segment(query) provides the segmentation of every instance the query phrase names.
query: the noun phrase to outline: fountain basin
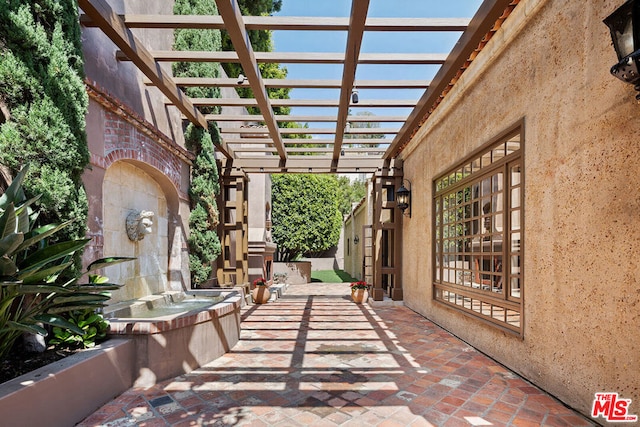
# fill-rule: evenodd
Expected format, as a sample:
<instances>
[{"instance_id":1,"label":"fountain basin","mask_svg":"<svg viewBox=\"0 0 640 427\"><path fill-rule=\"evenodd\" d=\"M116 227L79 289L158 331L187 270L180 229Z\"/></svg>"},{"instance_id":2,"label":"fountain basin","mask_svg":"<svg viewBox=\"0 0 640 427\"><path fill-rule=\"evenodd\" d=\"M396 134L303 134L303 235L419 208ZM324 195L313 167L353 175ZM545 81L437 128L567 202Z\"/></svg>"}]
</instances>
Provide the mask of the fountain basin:
<instances>
[{"instance_id":1,"label":"fountain basin","mask_svg":"<svg viewBox=\"0 0 640 427\"><path fill-rule=\"evenodd\" d=\"M185 293L179 292L168 292L118 304L105 308L104 315L110 322L110 330L109 335L113 338L126 338L134 341L135 349L134 371L136 376L134 386L150 386L160 381L189 372L213 360L227 352L238 342L240 334L240 317L241 297L237 291L228 291L196 290Z\"/></svg>"}]
</instances>

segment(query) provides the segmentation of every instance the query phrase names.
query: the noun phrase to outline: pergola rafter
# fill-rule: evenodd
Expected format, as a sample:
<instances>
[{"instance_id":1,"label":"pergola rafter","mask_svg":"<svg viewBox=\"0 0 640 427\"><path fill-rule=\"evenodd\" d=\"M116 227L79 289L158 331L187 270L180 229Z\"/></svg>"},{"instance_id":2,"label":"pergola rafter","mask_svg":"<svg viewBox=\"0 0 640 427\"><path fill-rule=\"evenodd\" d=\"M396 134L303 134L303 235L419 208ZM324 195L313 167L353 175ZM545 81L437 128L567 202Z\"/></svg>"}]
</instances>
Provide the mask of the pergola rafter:
<instances>
[{"instance_id":1,"label":"pergola rafter","mask_svg":"<svg viewBox=\"0 0 640 427\"><path fill-rule=\"evenodd\" d=\"M117 45L117 59L133 62L145 76L145 84L157 87L166 97L166 103L178 107L185 119L205 128L209 121L215 121L221 129L222 141L218 146L233 168L248 167L247 171L281 172L294 171L360 172L382 170L391 166L418 129L422 125L519 0L484 0L473 18L391 18L367 17L369 0L352 1L350 17L242 16L235 0L216 0L220 16L115 14L103 0L79 0L82 25L99 28ZM221 29L228 32L235 49L231 52L157 51L143 46L133 33L137 29L187 29ZM344 52L257 52L250 46L247 30L346 32ZM366 32L429 33L444 31L463 33L449 54L423 52L418 45L415 53L385 52L359 52ZM303 78L263 79L259 70L259 63L326 64L342 67L342 79ZM189 62L240 63L246 80L233 76L218 78L173 78L161 64L172 62ZM378 80L356 79L360 65L381 65L392 67L438 67L433 79L415 80L386 78ZM188 98L180 87L210 87L233 88L241 85L251 87L254 98L243 99L229 96L222 98ZM278 88L332 90L314 99L269 99L266 88ZM224 109L220 114L200 114L199 108L208 106L231 107L258 107L260 114L231 114ZM298 113L275 115L273 107L322 108L326 113ZM361 95L358 104L353 104L351 97L353 88L394 95L371 97ZM279 128L285 122L307 123L307 128ZM412 99L408 96L402 90L420 90L423 96ZM362 136L385 134L387 139L369 139ZM282 137L297 134L314 136L308 139ZM264 127L241 127L242 123ZM381 127L359 127L366 123ZM361 115L350 110L369 112Z\"/></svg>"},{"instance_id":2,"label":"pergola rafter","mask_svg":"<svg viewBox=\"0 0 640 427\"><path fill-rule=\"evenodd\" d=\"M239 59L248 79L255 97L255 100L263 116L263 120L269 131L270 136L278 151L281 160L286 160L287 155L283 144L282 139L267 92L258 67L253 49L249 41L248 34L246 29L238 6L235 0L216 0L216 4L219 12L224 22L226 30L238 55Z\"/></svg>"},{"instance_id":3,"label":"pergola rafter","mask_svg":"<svg viewBox=\"0 0 640 427\"><path fill-rule=\"evenodd\" d=\"M312 64L342 64L346 62L344 53L308 52L304 53L296 52L254 52L255 62L260 63L289 63ZM433 65L440 65L445 62L447 55L431 53L377 53L373 54L362 54L358 57L357 64L363 64ZM213 52L197 51L151 51L150 54L159 62L204 62L241 63L239 56L236 52L220 51ZM129 61L128 55L120 51L115 54L117 59L123 61Z\"/></svg>"},{"instance_id":4,"label":"pergola rafter","mask_svg":"<svg viewBox=\"0 0 640 427\"><path fill-rule=\"evenodd\" d=\"M274 16L245 16L243 19L246 30L293 30L316 31L349 31L350 19L338 17L296 17ZM151 15L127 14L119 16L128 28L151 29L210 29L225 30L225 23L221 16L186 15ZM464 31L469 23L469 19L465 18L366 18L364 31L385 31L389 32L420 31ZM90 17L82 16L81 23L86 27L96 26Z\"/></svg>"}]
</instances>

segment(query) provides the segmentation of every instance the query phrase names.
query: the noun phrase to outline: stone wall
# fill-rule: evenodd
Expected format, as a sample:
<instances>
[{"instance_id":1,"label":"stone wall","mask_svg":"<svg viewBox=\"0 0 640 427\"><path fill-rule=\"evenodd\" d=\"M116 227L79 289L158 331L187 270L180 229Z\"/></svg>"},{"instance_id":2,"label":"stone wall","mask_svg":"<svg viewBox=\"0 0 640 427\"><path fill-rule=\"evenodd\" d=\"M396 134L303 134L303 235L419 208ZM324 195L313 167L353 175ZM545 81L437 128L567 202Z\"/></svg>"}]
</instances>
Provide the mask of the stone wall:
<instances>
[{"instance_id":1,"label":"stone wall","mask_svg":"<svg viewBox=\"0 0 640 427\"><path fill-rule=\"evenodd\" d=\"M412 181L412 218L405 218L403 232L403 284L406 304L582 412L589 413L596 392L613 391L634 402L630 412L640 413L640 333L640 271L637 254L640 249L640 166L637 158L640 111L633 88L608 74L616 59L609 33L602 20L622 4L622 0L551 1L547 0L523 0L402 153L405 177ZM432 300L432 225L433 180L509 127L522 120L524 124L524 333L520 338Z\"/></svg>"},{"instance_id":2,"label":"stone wall","mask_svg":"<svg viewBox=\"0 0 640 427\"><path fill-rule=\"evenodd\" d=\"M82 37L87 89L90 99L87 121L87 136L91 157L91 168L84 171L83 180L89 201L88 236L92 239L84 253L85 264L103 256L125 256L131 252L127 246L130 242L118 247L113 238L105 243L104 226L115 227L115 220L120 227L122 209L142 209L156 211L143 205L158 206L162 210L156 218L163 224L162 239L154 248L146 248L146 256L151 256L151 251L157 255L158 263L157 271L152 274L148 272L149 266L141 266L145 276L154 275L158 280L149 289L156 289L161 285L166 289L190 289L187 246L189 206L187 193L189 184L192 155L184 147L181 113L176 109L166 107L162 93L156 87L144 85L144 75L129 61L119 61L115 58L116 46L97 28L83 28ZM129 13L172 14L173 2L156 3L150 0L142 0L129 4L113 1L108 2L116 14ZM137 29L132 32L149 49L170 49L173 42L173 32L165 30ZM104 181L107 175L115 176L121 168L134 171L133 176L145 179L122 183L128 191L123 193ZM144 197L137 199L148 185L153 186L158 199L154 203ZM111 273L118 271L116 278L130 280L130 276L112 268ZM163 68L170 74L170 64L163 64ZM110 228L109 233L122 234ZM102 205L107 198L110 206ZM121 269L133 268L122 264Z\"/></svg>"},{"instance_id":3,"label":"stone wall","mask_svg":"<svg viewBox=\"0 0 640 427\"><path fill-rule=\"evenodd\" d=\"M104 212L103 216L104 254L108 256L121 256L136 257L134 261L115 265L107 268L105 274L116 283L123 284L123 288L112 292L112 303L138 298L167 290L168 252L168 212L166 200L159 185L148 175L134 166L124 162L118 162L110 167L104 179ZM139 241L130 241L125 228L126 217L134 210L140 211L145 210L154 212L152 232Z\"/></svg>"}]
</instances>

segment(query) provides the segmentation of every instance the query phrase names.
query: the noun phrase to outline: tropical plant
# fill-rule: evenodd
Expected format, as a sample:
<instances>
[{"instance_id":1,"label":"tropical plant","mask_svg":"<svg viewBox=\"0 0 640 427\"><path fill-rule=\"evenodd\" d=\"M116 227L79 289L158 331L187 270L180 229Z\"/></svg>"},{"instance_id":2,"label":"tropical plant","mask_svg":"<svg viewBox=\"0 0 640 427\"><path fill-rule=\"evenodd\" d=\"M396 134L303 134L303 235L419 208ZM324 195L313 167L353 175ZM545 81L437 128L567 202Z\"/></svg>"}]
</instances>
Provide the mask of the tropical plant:
<instances>
[{"instance_id":1,"label":"tropical plant","mask_svg":"<svg viewBox=\"0 0 640 427\"><path fill-rule=\"evenodd\" d=\"M66 222L59 225L51 224L36 228L33 227L38 214L30 209L37 198L26 199L22 186L28 168L24 167L0 198L0 360L6 356L23 332L46 336L48 332L43 325L50 325L72 330L79 334L85 333L81 328L65 319L63 314L74 310L95 309L103 306L110 297L107 291L121 287L107 282L103 277L92 272L115 263L131 260L131 258L108 258L97 260L87 267L88 284L79 284L80 273L67 280L64 275L72 265L74 256L83 249L90 239L77 239L50 244L49 239L71 222Z\"/></svg>"},{"instance_id":2,"label":"tropical plant","mask_svg":"<svg viewBox=\"0 0 640 427\"><path fill-rule=\"evenodd\" d=\"M69 312L66 318L69 322L75 325L85 333L79 334L71 330L57 326L53 327L52 333L53 337L49 342L57 347L68 348L91 348L101 341L106 339L109 326L109 322L100 314L91 309L85 309L81 310L76 310Z\"/></svg>"}]
</instances>

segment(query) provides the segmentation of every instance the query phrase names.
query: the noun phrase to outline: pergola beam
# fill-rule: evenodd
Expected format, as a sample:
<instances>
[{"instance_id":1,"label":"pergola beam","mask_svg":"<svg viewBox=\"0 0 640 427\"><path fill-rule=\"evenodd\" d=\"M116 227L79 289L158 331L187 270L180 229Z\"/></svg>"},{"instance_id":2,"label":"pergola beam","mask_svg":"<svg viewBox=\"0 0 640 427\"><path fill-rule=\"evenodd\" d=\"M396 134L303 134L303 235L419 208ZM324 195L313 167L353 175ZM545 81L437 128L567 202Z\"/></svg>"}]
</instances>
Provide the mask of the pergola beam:
<instances>
[{"instance_id":1,"label":"pergola beam","mask_svg":"<svg viewBox=\"0 0 640 427\"><path fill-rule=\"evenodd\" d=\"M189 99L175 83L170 74L165 73L146 48L130 31L119 16L115 14L107 2L103 0L79 0L78 5L91 19L110 39L113 43L127 55L141 72L155 84L158 88L181 112L188 120L197 126L207 129L208 124L205 118ZM233 152L226 145L220 144L219 149L228 158L233 158Z\"/></svg>"},{"instance_id":2,"label":"pergola beam","mask_svg":"<svg viewBox=\"0 0 640 427\"><path fill-rule=\"evenodd\" d=\"M273 16L244 16L245 28L249 30L296 30L319 31L349 31L349 18L343 17L295 17ZM225 29L223 19L219 16L187 15L155 15L127 14L121 16L128 28L161 29ZM469 19L465 18L367 18L364 27L365 31L407 31L426 32L449 31L464 31L469 23ZM81 22L85 27L96 26L90 16L82 15Z\"/></svg>"},{"instance_id":3,"label":"pergola beam","mask_svg":"<svg viewBox=\"0 0 640 427\"><path fill-rule=\"evenodd\" d=\"M320 89L331 88L340 89L341 80L317 79L262 79L266 87L281 88L316 88ZM353 85L361 89L417 89L426 90L431 82L427 80L356 80ZM178 86L191 87L239 87L238 79L234 78L175 77L174 81ZM145 79L145 85L154 85L150 80Z\"/></svg>"},{"instance_id":4,"label":"pergola beam","mask_svg":"<svg viewBox=\"0 0 640 427\"><path fill-rule=\"evenodd\" d=\"M364 155L351 157L347 159L340 159L337 163L329 156L291 156L284 161L276 156L268 156L264 156L248 158L239 157L233 160L233 166L241 169L248 173L254 172L275 173L282 173L286 172L299 173L354 173L375 172L384 168L386 162L378 157Z\"/></svg>"},{"instance_id":5,"label":"pergola beam","mask_svg":"<svg viewBox=\"0 0 640 427\"><path fill-rule=\"evenodd\" d=\"M280 128L280 134L286 134L335 134L335 128L301 128ZM243 128L233 127L222 127L219 131L223 134L231 133L234 134L263 134L268 135L270 131L266 128L257 128L247 127ZM371 134L396 134L399 130L395 128L351 128L346 134L368 135Z\"/></svg>"},{"instance_id":6,"label":"pergola beam","mask_svg":"<svg viewBox=\"0 0 640 427\"><path fill-rule=\"evenodd\" d=\"M352 1L347 39L344 56L344 62L337 118L333 156L333 163L336 168L340 157L344 130L347 122L346 120L351 102L352 92L353 86L355 79L357 65L359 62L360 51L369 4L369 0Z\"/></svg>"},{"instance_id":7,"label":"pergola beam","mask_svg":"<svg viewBox=\"0 0 640 427\"><path fill-rule=\"evenodd\" d=\"M437 72L429 88L422 96L387 150L384 155L385 160L399 156L399 149L412 137L414 133L427 118L446 88L461 69L485 36L492 28L496 22L507 8L512 0L485 0L480 6L474 17L452 50L447 59Z\"/></svg>"},{"instance_id":8,"label":"pergola beam","mask_svg":"<svg viewBox=\"0 0 640 427\"><path fill-rule=\"evenodd\" d=\"M201 106L256 106L260 107L260 103L257 99L251 98L191 98L192 105ZM270 105L279 107L282 106L307 107L340 107L340 101L335 99L270 99ZM416 100L363 100L361 99L358 104L351 105L351 108L413 108L416 104ZM347 110L343 119L344 124L346 124L346 114Z\"/></svg>"},{"instance_id":9,"label":"pergola beam","mask_svg":"<svg viewBox=\"0 0 640 427\"><path fill-rule=\"evenodd\" d=\"M308 52L254 52L255 60L259 63L287 63L310 64L344 64L346 59L344 53ZM420 65L442 65L447 58L447 54L431 53L369 53L358 56L357 64L377 64ZM149 52L157 62L206 62L237 63L241 62L238 53L230 51L179 51L158 50ZM131 60L125 52L120 51L116 53L116 58L121 61Z\"/></svg>"},{"instance_id":10,"label":"pergola beam","mask_svg":"<svg viewBox=\"0 0 640 427\"><path fill-rule=\"evenodd\" d=\"M334 141L333 139L319 139L315 138L311 139L305 138L283 138L283 141L286 146L294 144L315 145L333 145ZM261 137L253 138L250 137L246 138L242 137L238 138L226 137L224 139L227 144L270 144L273 142L268 138ZM344 141L344 145L374 144L387 145L392 141L389 139L379 139L357 138L349 138Z\"/></svg>"},{"instance_id":11,"label":"pergola beam","mask_svg":"<svg viewBox=\"0 0 640 427\"><path fill-rule=\"evenodd\" d=\"M258 69L254 52L249 40L248 34L244 24L243 19L236 0L216 0L216 4L220 15L224 22L226 30L236 51L244 72L247 77L258 106L264 118L264 122L269 130L270 136L282 160L286 160L287 156L269 98L259 69Z\"/></svg>"},{"instance_id":12,"label":"pergola beam","mask_svg":"<svg viewBox=\"0 0 640 427\"><path fill-rule=\"evenodd\" d=\"M287 115L274 115L277 122L295 122L299 123L312 122L336 122L338 117L330 115L325 116ZM262 115L256 115L209 114L205 114L205 118L209 121L224 122L262 122ZM347 117L347 121L352 123L357 122L373 123L392 122L404 122L408 116L388 116L366 115L352 115Z\"/></svg>"}]
</instances>

